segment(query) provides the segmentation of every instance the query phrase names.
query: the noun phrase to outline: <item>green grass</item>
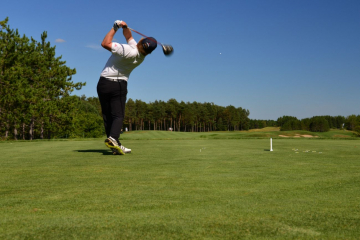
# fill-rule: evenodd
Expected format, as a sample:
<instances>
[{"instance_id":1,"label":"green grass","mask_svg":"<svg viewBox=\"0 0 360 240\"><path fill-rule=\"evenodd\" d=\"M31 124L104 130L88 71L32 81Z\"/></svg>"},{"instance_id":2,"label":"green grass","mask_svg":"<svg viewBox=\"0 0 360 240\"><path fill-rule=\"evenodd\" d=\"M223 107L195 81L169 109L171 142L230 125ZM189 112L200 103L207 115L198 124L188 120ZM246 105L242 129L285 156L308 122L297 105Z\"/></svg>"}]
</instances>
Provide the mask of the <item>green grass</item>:
<instances>
[{"instance_id":1,"label":"green grass","mask_svg":"<svg viewBox=\"0 0 360 240\"><path fill-rule=\"evenodd\" d=\"M286 136L292 138L308 138L308 136L312 136L313 138L326 139L360 139L358 135L357 135L352 131L332 129L328 132L314 132L298 130L299 131L280 131L279 128L273 127L267 127L267 128L251 130L249 131L238 131L210 132L193 132L195 133L188 132L184 133L184 132L155 131L140 131L126 132L121 136L125 140L136 140L147 139L152 140L156 139L160 140L175 139L197 139L201 138L216 139L227 139L262 138L283 138Z\"/></svg>"},{"instance_id":2,"label":"green grass","mask_svg":"<svg viewBox=\"0 0 360 240\"><path fill-rule=\"evenodd\" d=\"M114 156L105 146L102 139L71 141L0 142L0 239L360 239L360 140L348 141L330 139L284 138L273 138L273 152L269 152L269 139L245 138L231 139L231 133L180 133L141 131L124 134L123 144L134 152L123 156ZM255 132L247 132L248 136Z\"/></svg>"}]
</instances>

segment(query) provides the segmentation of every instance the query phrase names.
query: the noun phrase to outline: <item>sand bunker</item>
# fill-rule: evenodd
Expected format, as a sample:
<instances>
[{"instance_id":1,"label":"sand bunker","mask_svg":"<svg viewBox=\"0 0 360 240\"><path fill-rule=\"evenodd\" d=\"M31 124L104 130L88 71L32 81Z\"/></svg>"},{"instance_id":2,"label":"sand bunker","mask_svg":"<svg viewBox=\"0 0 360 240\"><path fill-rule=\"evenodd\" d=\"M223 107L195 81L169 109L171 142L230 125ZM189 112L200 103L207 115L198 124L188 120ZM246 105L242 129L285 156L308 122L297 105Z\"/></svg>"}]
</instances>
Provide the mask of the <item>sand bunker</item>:
<instances>
[{"instance_id":1,"label":"sand bunker","mask_svg":"<svg viewBox=\"0 0 360 240\"><path fill-rule=\"evenodd\" d=\"M300 136L310 138L314 136L310 135L302 135Z\"/></svg>"},{"instance_id":2,"label":"sand bunker","mask_svg":"<svg viewBox=\"0 0 360 240\"><path fill-rule=\"evenodd\" d=\"M317 137L319 136L305 135L295 134L295 136L291 136L281 135L277 135L280 137L285 137L286 138L291 137L298 138L303 137L308 138Z\"/></svg>"}]
</instances>

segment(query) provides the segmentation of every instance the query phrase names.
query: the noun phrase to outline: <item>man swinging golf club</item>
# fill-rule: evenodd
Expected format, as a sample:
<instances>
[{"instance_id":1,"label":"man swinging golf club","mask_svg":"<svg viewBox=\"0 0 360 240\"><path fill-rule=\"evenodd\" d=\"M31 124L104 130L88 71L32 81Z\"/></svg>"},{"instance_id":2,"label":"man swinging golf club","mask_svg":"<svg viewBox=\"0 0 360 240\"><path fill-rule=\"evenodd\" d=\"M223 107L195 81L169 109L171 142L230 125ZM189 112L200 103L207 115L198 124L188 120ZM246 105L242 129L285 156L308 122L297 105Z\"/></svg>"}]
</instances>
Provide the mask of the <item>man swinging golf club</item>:
<instances>
[{"instance_id":1,"label":"man swinging golf club","mask_svg":"<svg viewBox=\"0 0 360 240\"><path fill-rule=\"evenodd\" d=\"M105 141L105 145L110 148L115 155L123 155L127 153L131 153L131 149L124 147L119 140L121 130L123 126L123 122L125 114L125 107L127 92L127 82L131 72L144 61L145 57L153 51L157 46L157 41L151 37L143 38L137 43L132 36L132 32L124 21L116 20L111 30L106 35L101 44L101 46L112 53L105 66L101 74L97 87L97 91L100 101L107 138ZM128 44L122 44L112 41L115 34L119 28L123 28L123 34Z\"/></svg>"}]
</instances>

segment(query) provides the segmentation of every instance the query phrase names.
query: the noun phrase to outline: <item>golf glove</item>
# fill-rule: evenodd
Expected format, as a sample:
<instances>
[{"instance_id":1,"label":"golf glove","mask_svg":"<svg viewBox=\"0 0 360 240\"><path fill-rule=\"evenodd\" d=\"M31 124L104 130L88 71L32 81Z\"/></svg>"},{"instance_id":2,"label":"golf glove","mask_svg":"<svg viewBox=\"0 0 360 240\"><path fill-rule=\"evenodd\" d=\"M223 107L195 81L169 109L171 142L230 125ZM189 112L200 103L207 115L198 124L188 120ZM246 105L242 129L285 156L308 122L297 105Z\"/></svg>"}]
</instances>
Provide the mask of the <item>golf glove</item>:
<instances>
[{"instance_id":1,"label":"golf glove","mask_svg":"<svg viewBox=\"0 0 360 240\"><path fill-rule=\"evenodd\" d=\"M120 20L117 20L114 22L113 29L116 31L122 26L120 25L122 21Z\"/></svg>"}]
</instances>

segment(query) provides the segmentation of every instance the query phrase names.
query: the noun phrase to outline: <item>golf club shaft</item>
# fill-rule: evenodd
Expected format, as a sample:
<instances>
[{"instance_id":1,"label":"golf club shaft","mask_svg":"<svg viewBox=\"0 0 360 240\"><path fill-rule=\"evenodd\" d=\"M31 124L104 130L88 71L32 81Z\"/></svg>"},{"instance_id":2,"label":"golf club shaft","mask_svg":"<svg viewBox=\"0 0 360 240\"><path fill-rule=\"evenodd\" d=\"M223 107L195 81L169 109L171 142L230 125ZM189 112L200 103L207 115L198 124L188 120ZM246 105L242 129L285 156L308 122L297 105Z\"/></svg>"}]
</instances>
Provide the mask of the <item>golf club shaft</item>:
<instances>
[{"instance_id":1,"label":"golf club shaft","mask_svg":"<svg viewBox=\"0 0 360 240\"><path fill-rule=\"evenodd\" d=\"M148 37L141 33L129 27L128 27L130 30L146 38L148 38ZM148 39L150 40L157 43L158 44L162 46L163 45L159 42L155 41L150 38Z\"/></svg>"}]
</instances>

